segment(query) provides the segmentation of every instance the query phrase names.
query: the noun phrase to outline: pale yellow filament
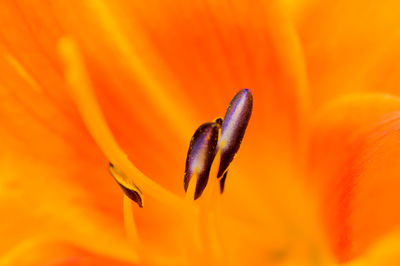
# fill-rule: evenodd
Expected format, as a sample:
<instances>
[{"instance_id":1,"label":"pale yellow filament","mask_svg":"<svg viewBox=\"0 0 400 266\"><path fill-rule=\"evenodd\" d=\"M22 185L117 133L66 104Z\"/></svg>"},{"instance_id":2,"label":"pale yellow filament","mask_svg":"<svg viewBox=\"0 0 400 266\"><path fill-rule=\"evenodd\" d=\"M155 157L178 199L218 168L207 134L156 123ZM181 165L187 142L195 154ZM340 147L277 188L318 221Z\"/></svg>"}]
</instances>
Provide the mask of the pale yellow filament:
<instances>
[{"instance_id":1,"label":"pale yellow filament","mask_svg":"<svg viewBox=\"0 0 400 266\"><path fill-rule=\"evenodd\" d=\"M186 201L190 202L194 200L195 192L197 183L198 175L198 168L195 168L192 176L189 181L188 187L186 192L185 199Z\"/></svg>"},{"instance_id":2,"label":"pale yellow filament","mask_svg":"<svg viewBox=\"0 0 400 266\"><path fill-rule=\"evenodd\" d=\"M191 208L186 208L184 211L184 220L185 228L187 232L186 236L187 236L186 242L187 242L189 261L197 261L201 265L200 261L197 260L202 252L202 246L203 248L201 237L200 227L199 222L199 210L198 206L194 202L194 197L197 183L198 175L198 169L196 168L193 175L190 180L188 186L185 198Z\"/></svg>"},{"instance_id":3,"label":"pale yellow filament","mask_svg":"<svg viewBox=\"0 0 400 266\"><path fill-rule=\"evenodd\" d=\"M219 197L220 199L219 185L220 179L217 178L219 168L221 159L221 149L219 149L216 155L211 168L207 187L199 201L200 211L200 221L201 231L203 232L204 244L209 255L210 262L214 265L221 265L223 257L222 250L218 234L217 225L217 216L219 212ZM221 148L223 144L222 142Z\"/></svg>"},{"instance_id":4,"label":"pale yellow filament","mask_svg":"<svg viewBox=\"0 0 400 266\"><path fill-rule=\"evenodd\" d=\"M123 207L124 223L127 236L129 241L133 247L134 249L139 251L140 245L140 243L133 214L132 202L125 194L123 197ZM139 253L138 251L139 255L140 256L140 251ZM140 261L140 257L139 258Z\"/></svg>"},{"instance_id":5,"label":"pale yellow filament","mask_svg":"<svg viewBox=\"0 0 400 266\"><path fill-rule=\"evenodd\" d=\"M59 49L66 65L66 69L65 76L71 91L72 96L75 101L85 123L89 131L98 145L110 161L114 164L131 178L133 179L135 184L145 193L166 204L173 208L178 208L185 205L185 201L162 187L150 179L141 172L130 162L125 153L121 150L109 129L95 97L92 85L77 46L72 39L66 37L59 41Z\"/></svg>"}]
</instances>

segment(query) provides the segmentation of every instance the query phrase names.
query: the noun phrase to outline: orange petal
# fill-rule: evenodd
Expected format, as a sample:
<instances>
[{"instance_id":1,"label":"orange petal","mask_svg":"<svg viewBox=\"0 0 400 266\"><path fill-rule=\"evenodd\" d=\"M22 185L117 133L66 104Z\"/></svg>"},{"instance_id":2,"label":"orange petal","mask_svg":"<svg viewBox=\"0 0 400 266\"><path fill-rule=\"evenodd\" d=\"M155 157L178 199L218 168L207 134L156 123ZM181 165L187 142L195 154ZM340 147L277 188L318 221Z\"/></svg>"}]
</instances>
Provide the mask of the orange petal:
<instances>
[{"instance_id":1,"label":"orange petal","mask_svg":"<svg viewBox=\"0 0 400 266\"><path fill-rule=\"evenodd\" d=\"M40 233L49 231L57 237L62 239L66 238L77 245L108 256L127 257L135 256L136 251L130 248L124 238L122 219L122 192L107 170L107 164L97 147L92 142L87 140L82 143L73 138L64 132L74 131L68 120L60 124L44 124L43 121L20 105L8 93L1 96L7 100L0 108L0 116L4 126L0 130L0 136L3 141L0 156L0 165L2 180L1 184L0 211L2 215L12 217L9 221L3 221L2 227L5 231L1 233L8 236L0 244L0 251L23 239L32 232ZM171 240L176 239L171 226L176 226L176 217L170 213L164 214L159 212L159 204L148 200L148 208L135 214L141 233L146 238L145 245L151 245L153 250L157 250L156 245L163 250L162 245L166 243L172 249L177 249L175 244L182 245L176 241ZM108 241L112 241L115 248L108 248ZM53 108L47 108L48 114L52 114ZM160 220L165 222L161 225L155 225ZM58 122L64 121L60 115ZM178 232L178 228L173 229Z\"/></svg>"},{"instance_id":2,"label":"orange petal","mask_svg":"<svg viewBox=\"0 0 400 266\"><path fill-rule=\"evenodd\" d=\"M111 214L117 210L108 210L98 202L89 191L66 181L68 179L63 175L68 175L77 169L73 165L68 168L55 161L51 164L27 156L12 152L8 150L6 154L2 154L1 158L0 207L1 216L10 218L2 220L1 227L2 240L0 244L0 250L3 251L35 233L39 236L49 237L57 240L66 241L89 251L125 261L135 261L137 251L131 249L125 238L122 225L118 216ZM117 186L115 191L119 192ZM109 242L113 243L111 248ZM64 159L59 156L59 160Z\"/></svg>"},{"instance_id":3,"label":"orange petal","mask_svg":"<svg viewBox=\"0 0 400 266\"><path fill-rule=\"evenodd\" d=\"M71 244L54 239L42 237L32 237L25 239L0 256L0 261L1 265L13 266L24 265L46 265L50 266L85 265L133 265L126 262L115 260L80 249Z\"/></svg>"},{"instance_id":4,"label":"orange petal","mask_svg":"<svg viewBox=\"0 0 400 266\"><path fill-rule=\"evenodd\" d=\"M299 139L297 131L302 125L302 121L307 102L307 87L303 60L298 38L293 27L278 4L274 2L263 3L231 2L208 3L198 2L188 4L184 1L174 3L173 6L157 1L143 5L139 2L91 1L59 1L46 4L20 0L1 3L0 10L7 10L0 18L1 23L8 24L18 20L11 31L0 30L1 41L5 49L32 78L55 105L63 107L75 125L81 128L80 121L66 93L64 82L61 78L59 59L56 55L56 44L61 35L68 34L77 39L85 55L88 67L107 120L121 145L138 168L162 184L178 192L182 192L181 181L184 164L184 158L190 138L197 125L224 113L227 104L237 90L247 87L253 91L255 99L254 114L250 123L247 141L251 142L251 149L271 153L271 157L277 157L275 151L280 149L282 158L276 161L287 160L292 154L293 143L297 144ZM7 89L12 88L16 77L7 79ZM28 96L22 103L29 106ZM48 30L52 34L43 34L43 29Z\"/></svg>"},{"instance_id":5,"label":"orange petal","mask_svg":"<svg viewBox=\"0 0 400 266\"><path fill-rule=\"evenodd\" d=\"M397 11L400 7L399 1L393 0L383 2L379 1L344 1L346 0L328 2L327 1L305 1L298 11L298 26L303 43L307 61L313 100L318 103L325 102L344 93L367 91L391 92L397 95L399 94L398 86L399 82L398 76L394 70L398 68L400 33L398 29L400 25L400 20Z\"/></svg>"},{"instance_id":6,"label":"orange petal","mask_svg":"<svg viewBox=\"0 0 400 266\"><path fill-rule=\"evenodd\" d=\"M4 237L0 244L0 250L3 251L14 245L34 232L38 234L48 234L58 239L66 239L80 247L85 247L94 252L101 253L127 260L132 260L135 254L126 243L122 232L120 198L120 189L116 186L110 186L110 178L99 152L94 145L89 142L78 142L76 127L56 111L52 104L40 97L30 97L37 105L27 106L19 104L18 97L12 97L10 91L0 90L1 94L0 117L2 124L0 131L0 136L3 141L0 156L1 181L0 186L0 211L2 216L11 218L2 220L1 227L1 233ZM120 246L115 249L109 249L107 243L111 240ZM52 115L57 118L59 123L53 123ZM16 90L15 94L22 97L23 93ZM35 96L34 92L27 91L29 96ZM39 105L42 109L37 113ZM70 136L65 132L73 132Z\"/></svg>"},{"instance_id":7,"label":"orange petal","mask_svg":"<svg viewBox=\"0 0 400 266\"><path fill-rule=\"evenodd\" d=\"M95 85L99 90L100 103L106 108L105 115L129 156L145 173L156 178L162 183L169 179L169 185L177 191L183 191L177 178L182 172L182 155L186 152L190 137L198 125L223 113L231 97L241 88L247 87L253 91L255 100L254 114L250 123L247 141L251 141L252 149L267 152L279 150L282 162L292 155L292 146L298 142L297 130L301 127L305 107L307 103L307 92L302 55L296 33L276 3L222 2L218 4L197 2L177 2L171 5L159 1L143 4L139 3L104 1L90 1L85 5L62 1L57 4L57 12L67 14L61 23L79 42L87 56L88 67ZM152 137L143 130L148 124L161 144L159 148L150 142ZM83 24L90 28L90 34L81 28ZM160 168L154 167L153 161L161 164ZM94 48L92 39L97 40ZM137 119L131 123L130 117Z\"/></svg>"},{"instance_id":8,"label":"orange petal","mask_svg":"<svg viewBox=\"0 0 400 266\"><path fill-rule=\"evenodd\" d=\"M400 248L400 236L398 231L397 231L383 237L367 250L366 254L364 254L361 258L344 265L349 266L368 266L391 265L398 265L400 262L400 254L399 256Z\"/></svg>"},{"instance_id":9,"label":"orange petal","mask_svg":"<svg viewBox=\"0 0 400 266\"><path fill-rule=\"evenodd\" d=\"M394 210L400 202L400 197L398 191L400 185L398 177L399 169L397 159L400 155L399 142L399 121L400 99L387 95L361 94L348 96L331 103L319 114L312 132L311 153L309 165L310 173L310 180L320 197L321 210L324 222L332 248L339 261L345 261L360 255L379 238L391 231L398 228L400 224L400 214Z\"/></svg>"},{"instance_id":10,"label":"orange petal","mask_svg":"<svg viewBox=\"0 0 400 266\"><path fill-rule=\"evenodd\" d=\"M77 39L83 51L99 100L114 133L135 164L147 174L177 190L181 188L184 157L191 134L198 124L222 114L229 100L238 89L248 87L253 91L256 101L253 116L243 148L241 165L254 166L251 173L259 183L249 179L245 181L259 186L266 175L275 176L286 175L287 159L293 156L292 151L307 103L307 93L303 61L298 40L293 28L276 3L228 2L211 3L196 2L188 4L184 1L172 5L157 1L145 4L107 1L60 1L44 4L37 4L27 1L16 1L18 8L11 2L3 2L0 10L7 10L0 19L3 24L11 24L16 17L19 23L12 31L0 30L5 49L17 62L12 70L23 77L28 85L36 84L57 100L44 102L63 106L72 116L71 121L59 114L44 120L44 125L57 124L66 121L73 124L65 130L68 137L75 128L79 140L66 150L73 154L65 159L66 164L57 165L55 176L61 179L73 180L72 186L82 182L94 203L115 219L116 191L109 184L104 174L101 162L103 158L81 130L82 126L70 101L66 100L65 85L59 78L60 70L58 59L54 54L59 35L66 33ZM18 152L34 152L43 147L46 151L43 162L60 161L50 157L53 151L60 149L30 136L26 129L36 128L33 122L27 127L15 123L13 114L5 110L8 135L13 130L29 140L39 140L32 150L24 151L20 148ZM57 27L53 36L41 35L40 30L50 25ZM150 224L143 221L137 223L142 227L148 226L147 234L157 237ZM69 169L71 162L76 168L70 177L68 172L62 174L57 171ZM17 79L7 78L9 90ZM25 98L19 107L25 108L29 100ZM87 157L80 154L81 150L89 151ZM39 118L46 113L39 109ZM48 134L38 134L43 140ZM32 77L26 80L26 72ZM152 220L155 225L160 221ZM256 163L250 158L257 158ZM48 14L55 15L49 19ZM265 156L269 164L265 164Z\"/></svg>"}]
</instances>

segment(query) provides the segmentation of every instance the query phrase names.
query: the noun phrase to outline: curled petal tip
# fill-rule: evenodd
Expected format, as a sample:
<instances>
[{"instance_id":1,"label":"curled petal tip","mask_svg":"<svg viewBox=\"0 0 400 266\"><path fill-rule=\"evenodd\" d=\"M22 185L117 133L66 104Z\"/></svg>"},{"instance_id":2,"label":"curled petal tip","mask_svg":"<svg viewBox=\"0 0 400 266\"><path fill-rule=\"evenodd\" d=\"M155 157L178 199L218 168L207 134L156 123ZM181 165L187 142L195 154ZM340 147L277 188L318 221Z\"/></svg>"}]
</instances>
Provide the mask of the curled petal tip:
<instances>
[{"instance_id":1,"label":"curled petal tip","mask_svg":"<svg viewBox=\"0 0 400 266\"><path fill-rule=\"evenodd\" d=\"M218 144L218 148L221 149L221 161L218 173L218 177L223 176L233 159L239 148L246 130L249 120L251 116L253 103L253 97L251 91L247 89L243 89L236 94L230 103L224 118L221 128L221 136Z\"/></svg>"},{"instance_id":2,"label":"curled petal tip","mask_svg":"<svg viewBox=\"0 0 400 266\"><path fill-rule=\"evenodd\" d=\"M189 149L187 155L184 179L184 188L186 192L190 181L194 176L197 180L195 192L194 199L200 197L207 184L212 163L214 159L216 153L216 149L220 132L220 124L216 122L209 122L201 125L196 131L193 136L191 140Z\"/></svg>"},{"instance_id":3,"label":"curled petal tip","mask_svg":"<svg viewBox=\"0 0 400 266\"><path fill-rule=\"evenodd\" d=\"M109 171L121 188L126 196L136 203L137 203L139 207L143 208L143 197L141 192L139 188L121 171L117 168L110 162L109 165Z\"/></svg>"}]
</instances>

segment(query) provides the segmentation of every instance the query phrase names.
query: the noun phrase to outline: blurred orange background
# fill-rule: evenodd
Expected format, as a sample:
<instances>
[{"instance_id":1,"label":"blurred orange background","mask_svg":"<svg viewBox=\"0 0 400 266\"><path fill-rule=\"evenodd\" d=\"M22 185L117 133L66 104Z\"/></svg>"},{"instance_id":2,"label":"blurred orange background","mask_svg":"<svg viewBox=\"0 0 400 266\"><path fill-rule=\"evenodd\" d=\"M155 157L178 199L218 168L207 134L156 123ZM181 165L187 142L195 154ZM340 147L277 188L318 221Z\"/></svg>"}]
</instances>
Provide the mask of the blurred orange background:
<instances>
[{"instance_id":1,"label":"blurred orange background","mask_svg":"<svg viewBox=\"0 0 400 266\"><path fill-rule=\"evenodd\" d=\"M0 2L0 137L1 141L0 158L0 265L343 265L399 265L400 238L399 234L400 172L400 98L399 79L400 5L399 1L321 1L317 0L255 1L161 1L61 0L51 1L5 0ZM200 124L223 115L232 97L242 88L250 88L254 98L253 113L241 147L229 171L224 194L215 201L216 224L212 227L200 221L185 208L179 208L169 197L156 193L146 180L153 180L179 204L184 201L183 178L186 155L191 136ZM107 129L133 165L143 173L145 208L132 207L134 222L127 223L127 213L122 204L123 193L108 171L109 155L97 117L105 118ZM193 239L197 235L218 235L214 242L206 237L198 251ZM129 235L129 228L137 233L135 242ZM206 217L211 213L195 204Z\"/></svg>"}]
</instances>

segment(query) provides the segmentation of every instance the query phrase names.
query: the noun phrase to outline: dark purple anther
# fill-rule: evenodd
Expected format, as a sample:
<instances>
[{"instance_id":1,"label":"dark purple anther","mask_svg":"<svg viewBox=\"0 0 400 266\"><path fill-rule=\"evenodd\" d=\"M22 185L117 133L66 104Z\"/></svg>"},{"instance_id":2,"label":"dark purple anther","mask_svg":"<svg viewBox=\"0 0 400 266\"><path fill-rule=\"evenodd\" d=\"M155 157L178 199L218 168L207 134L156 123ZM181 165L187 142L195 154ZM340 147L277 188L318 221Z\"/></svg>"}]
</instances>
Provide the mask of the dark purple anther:
<instances>
[{"instance_id":1,"label":"dark purple anther","mask_svg":"<svg viewBox=\"0 0 400 266\"><path fill-rule=\"evenodd\" d=\"M221 128L221 136L218 143L218 149L221 149L221 161L218 173L218 178L224 175L240 146L242 140L249 121L251 115L253 102L253 98L251 93L249 89L244 89L239 91L232 100L225 115Z\"/></svg>"},{"instance_id":2,"label":"dark purple anther","mask_svg":"<svg viewBox=\"0 0 400 266\"><path fill-rule=\"evenodd\" d=\"M194 177L197 171L197 180L195 192L194 199L197 199L201 195L207 184L212 163L216 154L216 147L217 147L220 130L220 124L217 122L210 122L201 125L196 131L193 136L191 140L190 145L187 156L184 179L184 187L185 191L187 191L189 183L192 177Z\"/></svg>"},{"instance_id":3,"label":"dark purple anther","mask_svg":"<svg viewBox=\"0 0 400 266\"><path fill-rule=\"evenodd\" d=\"M226 171L223 176L223 177L219 179L220 183L220 193L222 194L224 191L226 179L228 171Z\"/></svg>"}]
</instances>

